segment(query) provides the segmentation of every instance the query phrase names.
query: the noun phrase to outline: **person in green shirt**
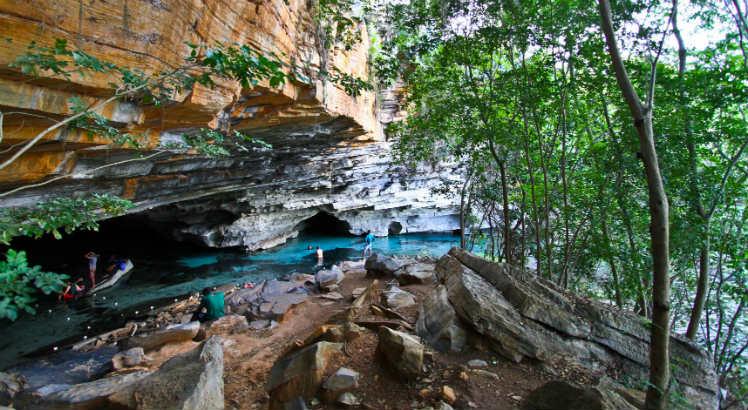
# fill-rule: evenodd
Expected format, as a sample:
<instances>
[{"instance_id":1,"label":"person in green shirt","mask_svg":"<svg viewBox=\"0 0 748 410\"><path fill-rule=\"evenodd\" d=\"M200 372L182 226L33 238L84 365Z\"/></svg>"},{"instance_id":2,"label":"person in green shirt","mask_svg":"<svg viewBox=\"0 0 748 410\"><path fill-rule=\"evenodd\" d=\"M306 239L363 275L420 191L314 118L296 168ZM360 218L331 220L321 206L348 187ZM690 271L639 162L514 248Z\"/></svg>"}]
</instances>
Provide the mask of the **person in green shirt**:
<instances>
[{"instance_id":1,"label":"person in green shirt","mask_svg":"<svg viewBox=\"0 0 748 410\"><path fill-rule=\"evenodd\" d=\"M192 320L197 320L201 322L212 321L224 316L224 292L214 292L211 288L207 287L202 292L202 297L200 305L193 316Z\"/></svg>"}]
</instances>

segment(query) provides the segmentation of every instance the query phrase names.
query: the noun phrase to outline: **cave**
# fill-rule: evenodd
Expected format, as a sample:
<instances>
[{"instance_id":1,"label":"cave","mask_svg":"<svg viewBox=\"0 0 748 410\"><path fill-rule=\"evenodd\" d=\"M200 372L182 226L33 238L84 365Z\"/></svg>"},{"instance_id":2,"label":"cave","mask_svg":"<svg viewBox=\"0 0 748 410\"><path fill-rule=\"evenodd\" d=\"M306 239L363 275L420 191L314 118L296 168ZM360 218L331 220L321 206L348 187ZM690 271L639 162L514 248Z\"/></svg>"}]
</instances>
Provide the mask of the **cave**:
<instances>
[{"instance_id":1,"label":"cave","mask_svg":"<svg viewBox=\"0 0 748 410\"><path fill-rule=\"evenodd\" d=\"M135 214L117 217L100 221L98 231L78 230L69 234L63 233L62 239L56 239L50 234L37 239L22 237L15 238L11 243L10 248L25 251L30 263L52 271L71 274L78 274L87 270L87 263L83 256L89 250L101 255L102 262L115 255L135 259L151 259L156 256L161 257L173 253L182 253L191 249L201 249L197 245L177 241L171 237L165 227L153 222L144 216Z\"/></svg>"},{"instance_id":2,"label":"cave","mask_svg":"<svg viewBox=\"0 0 748 410\"><path fill-rule=\"evenodd\" d=\"M389 225L388 230L388 234L391 235L396 235L401 233L403 229L403 227L401 223L397 221L392 221Z\"/></svg>"},{"instance_id":3,"label":"cave","mask_svg":"<svg viewBox=\"0 0 748 410\"><path fill-rule=\"evenodd\" d=\"M310 218L302 222L299 227L299 231L305 234L323 235L330 236L344 236L351 235L351 226L348 222L344 221L325 211L321 211Z\"/></svg>"}]
</instances>

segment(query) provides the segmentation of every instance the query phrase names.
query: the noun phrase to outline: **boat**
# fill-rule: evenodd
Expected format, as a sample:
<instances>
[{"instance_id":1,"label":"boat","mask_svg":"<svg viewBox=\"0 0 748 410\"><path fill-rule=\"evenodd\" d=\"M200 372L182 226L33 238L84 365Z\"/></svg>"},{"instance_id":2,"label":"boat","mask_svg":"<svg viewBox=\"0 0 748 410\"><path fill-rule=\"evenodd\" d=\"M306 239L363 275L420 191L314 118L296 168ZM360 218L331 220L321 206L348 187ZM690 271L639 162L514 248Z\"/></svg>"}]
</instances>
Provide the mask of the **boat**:
<instances>
[{"instance_id":1,"label":"boat","mask_svg":"<svg viewBox=\"0 0 748 410\"><path fill-rule=\"evenodd\" d=\"M125 264L124 269L118 269L114 274L98 284L88 292L90 294L106 289L115 285L121 280L128 275L134 266L131 260L127 259Z\"/></svg>"}]
</instances>

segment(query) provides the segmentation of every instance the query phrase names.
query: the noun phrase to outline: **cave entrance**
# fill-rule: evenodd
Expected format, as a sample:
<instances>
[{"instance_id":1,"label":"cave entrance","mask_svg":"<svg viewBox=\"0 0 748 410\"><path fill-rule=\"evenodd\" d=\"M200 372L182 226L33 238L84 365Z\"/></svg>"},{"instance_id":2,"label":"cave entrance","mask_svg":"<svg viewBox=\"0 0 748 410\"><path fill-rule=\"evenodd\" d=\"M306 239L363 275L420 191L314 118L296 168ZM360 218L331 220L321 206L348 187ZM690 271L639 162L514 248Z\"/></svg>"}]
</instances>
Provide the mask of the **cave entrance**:
<instances>
[{"instance_id":1,"label":"cave entrance","mask_svg":"<svg viewBox=\"0 0 748 410\"><path fill-rule=\"evenodd\" d=\"M11 248L26 251L29 262L55 272L78 274L87 271L87 260L82 256L90 250L100 255L100 264L106 263L110 256L128 257L135 260L142 259L164 258L168 255L199 249L196 245L177 241L168 235L168 226L154 223L142 215L133 214L100 221L98 231L79 230L69 234L65 234L58 240L48 234L38 239L23 237L15 238L11 243Z\"/></svg>"},{"instance_id":2,"label":"cave entrance","mask_svg":"<svg viewBox=\"0 0 748 410\"><path fill-rule=\"evenodd\" d=\"M388 230L388 234L391 235L396 235L401 233L403 229L403 227L401 223L397 221L392 221L389 225Z\"/></svg>"},{"instance_id":3,"label":"cave entrance","mask_svg":"<svg viewBox=\"0 0 748 410\"><path fill-rule=\"evenodd\" d=\"M351 226L348 222L344 221L325 211L322 211L302 222L299 231L308 234L331 236L350 236Z\"/></svg>"}]
</instances>

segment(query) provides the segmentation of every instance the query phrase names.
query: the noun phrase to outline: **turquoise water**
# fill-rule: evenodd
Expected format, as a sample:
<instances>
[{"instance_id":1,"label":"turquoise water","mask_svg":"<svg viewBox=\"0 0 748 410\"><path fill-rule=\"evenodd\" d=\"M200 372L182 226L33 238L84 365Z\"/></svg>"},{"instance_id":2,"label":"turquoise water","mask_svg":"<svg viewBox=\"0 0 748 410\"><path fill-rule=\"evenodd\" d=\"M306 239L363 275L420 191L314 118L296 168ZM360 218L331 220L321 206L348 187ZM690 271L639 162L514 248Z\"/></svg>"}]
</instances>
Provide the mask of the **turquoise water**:
<instances>
[{"instance_id":1,"label":"turquoise water","mask_svg":"<svg viewBox=\"0 0 748 410\"><path fill-rule=\"evenodd\" d=\"M27 315L12 323L1 323L0 330L5 336L0 343L0 368L8 367L29 355L49 353L56 346L63 346L80 341L86 336L98 334L121 326L128 320L142 315L149 310L185 297L206 287L230 283L257 282L293 273L314 273L319 269L344 260L360 259L364 245L362 237L302 235L286 244L270 250L254 254L247 254L236 249L224 250L209 249L197 251L193 248L163 250L149 254L147 249L141 251L142 255L134 259L135 267L130 276L124 283L75 302L63 304L51 300L41 303L35 316ZM376 239L373 247L375 252L393 255L423 255L440 256L459 243L459 237L449 234L408 234ZM314 250L308 250L308 246L320 246L325 252L324 265L318 266Z\"/></svg>"}]
</instances>

